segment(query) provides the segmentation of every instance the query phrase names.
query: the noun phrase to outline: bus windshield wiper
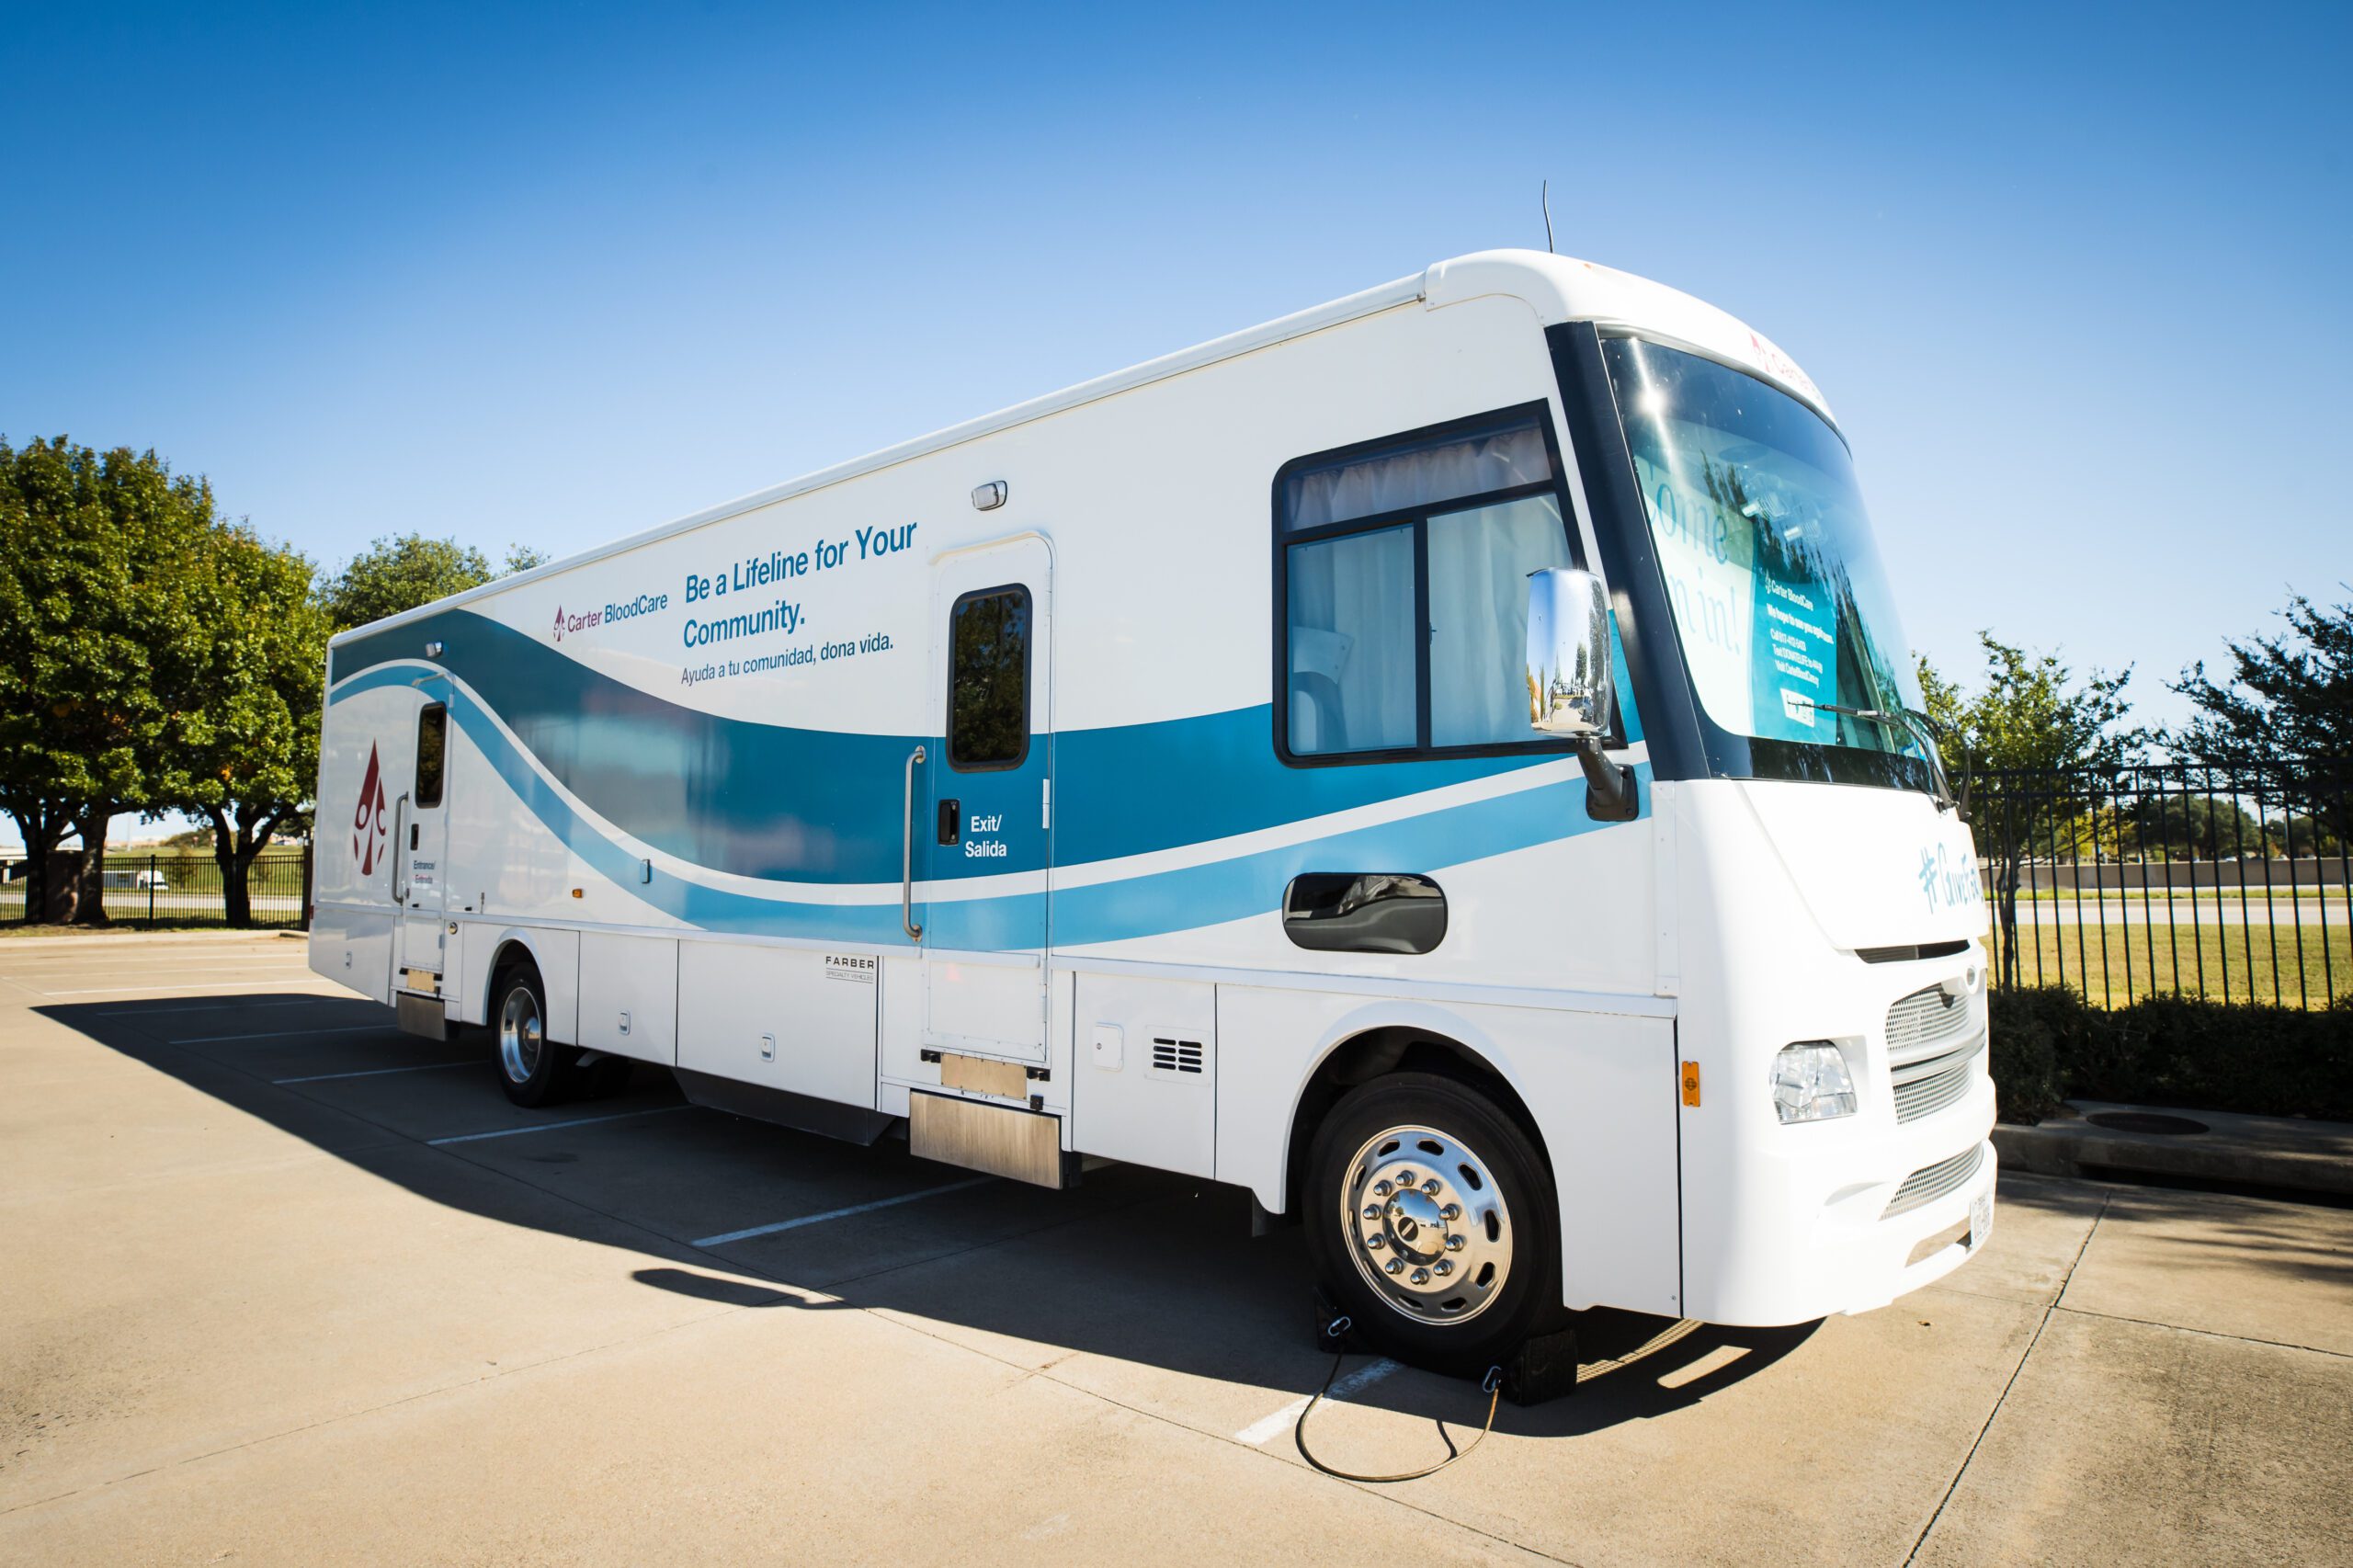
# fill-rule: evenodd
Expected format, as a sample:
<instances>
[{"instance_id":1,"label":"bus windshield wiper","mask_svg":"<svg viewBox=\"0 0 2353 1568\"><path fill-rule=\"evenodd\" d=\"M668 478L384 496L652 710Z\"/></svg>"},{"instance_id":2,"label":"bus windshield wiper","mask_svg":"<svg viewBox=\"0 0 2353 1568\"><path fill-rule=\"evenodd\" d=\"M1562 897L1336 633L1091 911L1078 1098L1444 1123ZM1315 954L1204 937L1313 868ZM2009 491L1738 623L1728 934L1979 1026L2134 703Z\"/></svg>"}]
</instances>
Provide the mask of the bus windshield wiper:
<instances>
[{"instance_id":1,"label":"bus windshield wiper","mask_svg":"<svg viewBox=\"0 0 2353 1568\"><path fill-rule=\"evenodd\" d=\"M1957 802L1949 788L1934 739L1920 716L1904 709L1887 710L1870 709L1815 701L1810 705L1816 710L1847 715L1905 732L1920 744L1933 781L1932 795L1940 812L1956 809Z\"/></svg>"}]
</instances>

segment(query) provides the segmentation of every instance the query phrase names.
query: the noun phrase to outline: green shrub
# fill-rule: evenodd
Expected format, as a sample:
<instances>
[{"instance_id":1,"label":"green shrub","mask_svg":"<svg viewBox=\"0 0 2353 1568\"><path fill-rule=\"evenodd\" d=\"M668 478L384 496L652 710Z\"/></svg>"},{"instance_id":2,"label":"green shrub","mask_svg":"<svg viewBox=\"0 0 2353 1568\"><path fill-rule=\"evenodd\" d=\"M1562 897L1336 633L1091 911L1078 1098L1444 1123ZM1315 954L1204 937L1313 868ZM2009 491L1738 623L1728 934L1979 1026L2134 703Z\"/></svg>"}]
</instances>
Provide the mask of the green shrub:
<instances>
[{"instance_id":1,"label":"green shrub","mask_svg":"<svg viewBox=\"0 0 2353 1568\"><path fill-rule=\"evenodd\" d=\"M1995 992L1990 998L1992 1066L2002 1116L2029 1123L2052 1113L2063 1099L2081 1098L2256 1114L2353 1120L2353 997L2322 1011L2173 995L2151 997L2114 1010L2093 1007L2070 987L2033 987Z\"/></svg>"}]
</instances>

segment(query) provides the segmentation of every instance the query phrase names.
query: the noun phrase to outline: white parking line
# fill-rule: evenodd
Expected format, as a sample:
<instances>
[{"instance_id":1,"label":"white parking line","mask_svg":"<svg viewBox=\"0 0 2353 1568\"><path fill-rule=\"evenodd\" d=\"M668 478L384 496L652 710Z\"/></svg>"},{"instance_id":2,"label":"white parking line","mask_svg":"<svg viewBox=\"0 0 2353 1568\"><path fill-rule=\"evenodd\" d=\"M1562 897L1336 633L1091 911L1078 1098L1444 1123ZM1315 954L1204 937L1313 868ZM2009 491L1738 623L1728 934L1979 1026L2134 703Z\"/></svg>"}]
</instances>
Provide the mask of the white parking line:
<instances>
[{"instance_id":1,"label":"white parking line","mask_svg":"<svg viewBox=\"0 0 2353 1568\"><path fill-rule=\"evenodd\" d=\"M507 1129L436 1138L426 1141L428 1145L437 1146L527 1134L688 1109L692 1107L680 1105L638 1111L570 1119Z\"/></svg>"},{"instance_id":2,"label":"white parking line","mask_svg":"<svg viewBox=\"0 0 2353 1568\"><path fill-rule=\"evenodd\" d=\"M1312 1395L1296 1400L1235 1433L1235 1440L1256 1447L1290 1428L1312 1402ZM1401 1369L1401 1363L1384 1358L1335 1381L1324 1397L1326 1403L1338 1401Z\"/></svg>"},{"instance_id":3,"label":"white parking line","mask_svg":"<svg viewBox=\"0 0 2353 1568\"><path fill-rule=\"evenodd\" d=\"M932 1196L967 1188L993 1181L995 1176L979 1176L914 1192L793 1219L700 1238L689 1244L698 1247L709 1247L770 1234L911 1202Z\"/></svg>"},{"instance_id":4,"label":"white parking line","mask_svg":"<svg viewBox=\"0 0 2353 1568\"><path fill-rule=\"evenodd\" d=\"M387 1031L397 1030L399 1027L396 1022L389 1020L381 1023L364 1025L256 1032L168 1040L165 1043L176 1046L191 1044L355 1032Z\"/></svg>"},{"instance_id":5,"label":"white parking line","mask_svg":"<svg viewBox=\"0 0 2353 1568\"><path fill-rule=\"evenodd\" d=\"M148 992L199 992L209 994L235 994L224 988L236 985L256 985L271 983L269 976L223 978L221 982L145 986L115 986L58 990L41 990L40 994L51 996L67 996L89 994L126 995ZM309 994L321 998L335 999L339 994L322 991ZM340 999L354 1000L345 992Z\"/></svg>"},{"instance_id":6,"label":"white parking line","mask_svg":"<svg viewBox=\"0 0 2353 1568\"><path fill-rule=\"evenodd\" d=\"M310 1006L316 1002L341 1000L381 1006L365 997L354 996L338 997L329 994L321 993L310 997L289 1001L207 1003L188 1006L147 1006L91 1011L89 1017L159 1017L184 1013L244 1009L256 1010Z\"/></svg>"},{"instance_id":7,"label":"white parking line","mask_svg":"<svg viewBox=\"0 0 2353 1568\"><path fill-rule=\"evenodd\" d=\"M424 1071L478 1066L484 1064L479 1060L454 1062L421 1064L381 1069L355 1071L283 1078L272 1081L273 1085L281 1085Z\"/></svg>"}]
</instances>

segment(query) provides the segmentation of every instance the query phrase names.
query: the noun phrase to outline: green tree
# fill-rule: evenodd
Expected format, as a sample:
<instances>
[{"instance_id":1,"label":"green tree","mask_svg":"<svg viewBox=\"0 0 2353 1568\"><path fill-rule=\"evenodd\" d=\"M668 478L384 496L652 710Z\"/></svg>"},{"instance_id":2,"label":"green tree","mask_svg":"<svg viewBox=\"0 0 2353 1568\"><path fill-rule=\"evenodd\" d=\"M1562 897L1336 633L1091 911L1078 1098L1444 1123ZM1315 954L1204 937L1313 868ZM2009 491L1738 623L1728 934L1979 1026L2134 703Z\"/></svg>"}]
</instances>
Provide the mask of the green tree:
<instances>
[{"instance_id":1,"label":"green tree","mask_svg":"<svg viewBox=\"0 0 2353 1568\"><path fill-rule=\"evenodd\" d=\"M318 771L319 726L328 615L314 596L313 567L301 554L263 541L246 525L220 522L203 542L201 558L189 562L193 592L200 596L204 633L193 657L176 672L182 685L168 695L177 719L165 738L159 761L156 805L204 817L222 880L225 917L233 926L250 925L249 870L256 855L278 833L302 830Z\"/></svg>"},{"instance_id":2,"label":"green tree","mask_svg":"<svg viewBox=\"0 0 2353 1568\"><path fill-rule=\"evenodd\" d=\"M2260 823L2232 795L2213 795L2185 790L2179 795L2164 791L2141 799L2130 811L2137 846L2151 858L2212 861L2265 856L2280 830L2278 825ZM2308 825L2298 825L2299 840L2308 840L2312 833Z\"/></svg>"},{"instance_id":3,"label":"green tree","mask_svg":"<svg viewBox=\"0 0 2353 1568\"><path fill-rule=\"evenodd\" d=\"M1918 675L1929 719L1956 742L1964 757L1964 792L1980 853L1993 861L1995 913L2003 934L2004 983L2016 982L2016 901L2025 864L2037 848L2074 840L2076 821L2089 812L2094 822L2113 776L2141 756L2149 740L2145 730L2126 724L2131 704L2123 694L2131 674L2093 671L2080 682L2055 654L2030 653L1980 631L1986 662L1983 685L1971 696L1917 656Z\"/></svg>"},{"instance_id":4,"label":"green tree","mask_svg":"<svg viewBox=\"0 0 2353 1568\"><path fill-rule=\"evenodd\" d=\"M2317 608L2307 597L2294 594L2281 614L2290 629L2287 634L2228 642L2232 670L2222 684L2209 677L2203 660L2192 665L2169 688L2189 699L2199 710L2187 725L2167 732L2166 745L2181 755L2217 764L2244 766L2292 758L2353 759L2353 603Z\"/></svg>"},{"instance_id":5,"label":"green tree","mask_svg":"<svg viewBox=\"0 0 2353 1568\"><path fill-rule=\"evenodd\" d=\"M510 546L502 569L494 571L488 558L476 547L414 533L375 540L323 585L320 599L336 631L363 625L543 563L548 557L528 546Z\"/></svg>"},{"instance_id":6,"label":"green tree","mask_svg":"<svg viewBox=\"0 0 2353 1568\"><path fill-rule=\"evenodd\" d=\"M212 522L212 494L202 478L176 475L153 453L117 449L103 454L59 437L14 449L0 440L0 801L12 812L39 866L69 822L84 846L74 904L77 920L103 923L103 856L114 816L155 803L160 744L176 720L164 695L183 680L203 631L190 563ZM44 906L28 897L28 915ZM47 886L28 891L45 900Z\"/></svg>"},{"instance_id":7,"label":"green tree","mask_svg":"<svg viewBox=\"0 0 2353 1568\"><path fill-rule=\"evenodd\" d=\"M2232 665L2224 681L2210 678L2203 660L2189 666L2169 688L2189 699L2198 710L2187 724L2168 731L2164 743L2174 754L2219 767L2255 773L2267 800L2277 800L2288 820L2290 855L2323 853L2353 832L2353 602L2320 608L2303 595L2292 595L2280 615L2288 623L2287 633L2227 642Z\"/></svg>"}]
</instances>

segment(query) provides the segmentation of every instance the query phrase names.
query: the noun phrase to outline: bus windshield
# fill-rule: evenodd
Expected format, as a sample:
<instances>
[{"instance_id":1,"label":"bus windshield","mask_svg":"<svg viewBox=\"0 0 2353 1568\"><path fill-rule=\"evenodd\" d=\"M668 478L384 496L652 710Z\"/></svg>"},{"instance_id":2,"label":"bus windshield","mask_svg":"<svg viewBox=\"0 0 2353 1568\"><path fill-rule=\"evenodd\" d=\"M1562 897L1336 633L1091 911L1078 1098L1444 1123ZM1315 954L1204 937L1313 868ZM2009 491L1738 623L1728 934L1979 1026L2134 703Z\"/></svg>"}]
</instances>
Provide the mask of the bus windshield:
<instances>
[{"instance_id":1,"label":"bus windshield","mask_svg":"<svg viewBox=\"0 0 2353 1568\"><path fill-rule=\"evenodd\" d=\"M1736 736L1925 758L1923 744L1904 723L1869 715L1919 710L1920 693L1846 448L1828 423L1797 399L1713 360L1631 337L1609 337L1602 345L1643 496L1647 519L1690 681L1708 719Z\"/></svg>"}]
</instances>

